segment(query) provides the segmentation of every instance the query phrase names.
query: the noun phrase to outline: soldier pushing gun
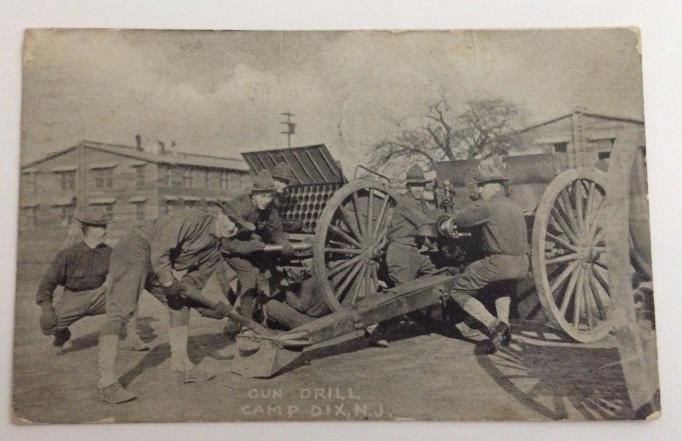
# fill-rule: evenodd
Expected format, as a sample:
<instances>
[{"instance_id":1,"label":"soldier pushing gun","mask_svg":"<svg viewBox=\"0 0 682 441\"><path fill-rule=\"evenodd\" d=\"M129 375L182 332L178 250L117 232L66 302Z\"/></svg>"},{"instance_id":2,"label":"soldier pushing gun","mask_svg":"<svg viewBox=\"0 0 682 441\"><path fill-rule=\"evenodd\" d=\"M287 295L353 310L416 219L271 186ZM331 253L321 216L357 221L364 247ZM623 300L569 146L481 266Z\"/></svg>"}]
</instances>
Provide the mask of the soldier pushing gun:
<instances>
[{"instance_id":1,"label":"soldier pushing gun","mask_svg":"<svg viewBox=\"0 0 682 441\"><path fill-rule=\"evenodd\" d=\"M456 211L453 216L448 219L458 227L480 227L482 236L482 247L485 257L468 265L456 279L449 295L471 316L486 326L490 338L482 347L484 353L491 354L497 351L501 345L508 345L511 340L511 330L509 322L510 295L516 288L517 281L526 277L529 269L529 250L526 223L521 209L508 198L507 183L509 179L500 172L501 166L493 163L482 163L476 183L480 200L460 211ZM491 314L480 301L473 297L477 292L493 283L501 292L495 300L496 317Z\"/></svg>"}]
</instances>

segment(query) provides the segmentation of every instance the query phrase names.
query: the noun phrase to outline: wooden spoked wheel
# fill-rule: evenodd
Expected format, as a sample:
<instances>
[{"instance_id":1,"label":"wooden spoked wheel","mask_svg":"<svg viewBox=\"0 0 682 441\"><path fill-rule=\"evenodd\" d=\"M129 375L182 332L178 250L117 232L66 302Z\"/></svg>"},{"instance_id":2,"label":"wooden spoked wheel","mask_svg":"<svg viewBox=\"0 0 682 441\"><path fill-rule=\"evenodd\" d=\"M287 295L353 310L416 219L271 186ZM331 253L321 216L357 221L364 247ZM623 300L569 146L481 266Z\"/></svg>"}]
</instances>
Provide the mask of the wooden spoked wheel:
<instances>
[{"instance_id":1,"label":"wooden spoked wheel","mask_svg":"<svg viewBox=\"0 0 682 441\"><path fill-rule=\"evenodd\" d=\"M628 393L634 409L642 409L647 415L660 409L657 396L658 379L653 290L651 268L651 252L648 205L648 191L646 169L646 154L643 138L635 134L617 139L613 149L608 177L608 187L609 195L605 210L609 220L607 236L607 256L611 269L609 273L609 283L612 289L614 302L615 328L622 368L628 388Z\"/></svg>"},{"instance_id":2,"label":"wooden spoked wheel","mask_svg":"<svg viewBox=\"0 0 682 441\"><path fill-rule=\"evenodd\" d=\"M380 289L380 265L387 243L387 231L398 195L384 183L368 179L362 179L351 182L335 192L329 200L319 219L315 232L315 240L313 250L313 270L317 288L323 291L327 304L334 311L350 306Z\"/></svg>"},{"instance_id":3,"label":"wooden spoked wheel","mask_svg":"<svg viewBox=\"0 0 682 441\"><path fill-rule=\"evenodd\" d=\"M611 329L610 318L611 299L605 254L605 221L603 217L606 198L605 174L595 169L574 169L563 172L552 181L545 191L537 209L534 221L532 243L532 269L538 296L548 317L561 331L574 340L586 343L597 341L606 336Z\"/></svg>"}]
</instances>

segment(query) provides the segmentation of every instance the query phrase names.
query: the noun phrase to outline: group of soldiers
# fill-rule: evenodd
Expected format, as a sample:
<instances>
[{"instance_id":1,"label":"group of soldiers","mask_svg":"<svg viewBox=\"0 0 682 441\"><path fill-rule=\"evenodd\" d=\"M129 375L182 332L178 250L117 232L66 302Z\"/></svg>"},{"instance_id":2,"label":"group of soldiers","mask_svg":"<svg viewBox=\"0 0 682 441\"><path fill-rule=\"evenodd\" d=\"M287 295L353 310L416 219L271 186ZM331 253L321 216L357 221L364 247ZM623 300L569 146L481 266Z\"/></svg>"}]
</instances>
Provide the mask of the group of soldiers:
<instances>
[{"instance_id":1,"label":"group of soldiers","mask_svg":"<svg viewBox=\"0 0 682 441\"><path fill-rule=\"evenodd\" d=\"M171 368L178 384L209 381L215 374L192 363L187 352L190 311L193 307L203 316L221 320L229 316L234 307L243 318L263 317L288 330L331 312L311 278L289 281L276 297L264 302L258 297L262 275L272 263L264 251L268 244L278 245L284 257L295 255L295 249L284 230L296 229L295 225L284 226L277 212L288 185L296 180L287 163L279 163L272 171L262 170L254 175L251 191L219 205L219 211L212 213L196 208L170 214L135 226L121 239L113 250L104 243L109 219L97 213L80 212L75 218L81 225L83 241L60 251L41 281L36 299L41 308L40 325L44 334L54 336L53 345L59 354L70 337L69 326L82 317L104 314L98 349L99 380L98 397L102 402L116 404L134 400L136 395L122 386L114 372L120 334L129 325L127 346L135 351L150 349L137 335L136 321L139 298L145 290L166 306L169 313L169 339L171 351ZM489 174L476 180L480 200L453 215L458 226L480 228L485 257L468 265L455 281L449 296L467 313L483 325L489 337L485 342L485 352L491 353L510 342L509 305L514 282L526 276L529 267L527 234L523 213L506 196L506 178L500 174ZM407 170L407 192L397 202L389 228L386 264L392 284L399 285L437 270L427 254L421 253L420 225L434 222L442 213L423 198L428 181L418 164ZM501 283L504 292L495 299L495 316L475 297L483 287ZM218 301L207 299L202 291L210 280L216 280L224 298ZM231 282L230 271L238 280L238 300L228 301ZM249 330L228 319L225 332L249 334ZM64 288L59 302L53 302L57 286ZM251 339L241 339L247 346Z\"/></svg>"},{"instance_id":2,"label":"group of soldiers","mask_svg":"<svg viewBox=\"0 0 682 441\"><path fill-rule=\"evenodd\" d=\"M516 291L516 283L527 276L529 268L529 249L526 222L521 209L509 199L508 178L501 173L497 167L483 168L476 180L475 202L451 214L453 222L460 228L479 228L481 240L480 249L484 257L467 265L455 280L449 294L453 301L472 318L483 325L489 337L482 346L483 353L493 354L502 345L509 345L511 341L510 312L511 295ZM399 285L435 271L436 267L428 255L422 252L422 236L419 229L422 225L435 223L444 213L424 199L425 187L429 183L419 165L414 165L407 170L406 183L407 191L399 200L393 214L388 234L389 243L386 256L388 273L393 283ZM492 315L476 295L486 288L495 288L492 292L495 296L494 302L496 315ZM457 324L458 331L466 337L474 337L479 332L470 328L463 321Z\"/></svg>"}]
</instances>

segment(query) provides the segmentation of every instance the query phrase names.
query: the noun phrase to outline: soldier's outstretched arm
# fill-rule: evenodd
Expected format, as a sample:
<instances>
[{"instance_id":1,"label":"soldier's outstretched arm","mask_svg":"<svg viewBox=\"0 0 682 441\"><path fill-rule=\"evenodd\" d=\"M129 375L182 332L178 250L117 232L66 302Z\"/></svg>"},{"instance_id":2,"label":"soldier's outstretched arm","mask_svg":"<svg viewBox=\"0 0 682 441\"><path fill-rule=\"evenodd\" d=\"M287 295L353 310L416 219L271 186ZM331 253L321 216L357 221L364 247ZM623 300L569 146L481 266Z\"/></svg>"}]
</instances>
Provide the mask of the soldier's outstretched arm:
<instances>
[{"instance_id":1,"label":"soldier's outstretched arm","mask_svg":"<svg viewBox=\"0 0 682 441\"><path fill-rule=\"evenodd\" d=\"M459 227L472 227L484 224L489 220L489 209L483 204L476 203L461 210L456 211L453 215L454 222Z\"/></svg>"}]
</instances>

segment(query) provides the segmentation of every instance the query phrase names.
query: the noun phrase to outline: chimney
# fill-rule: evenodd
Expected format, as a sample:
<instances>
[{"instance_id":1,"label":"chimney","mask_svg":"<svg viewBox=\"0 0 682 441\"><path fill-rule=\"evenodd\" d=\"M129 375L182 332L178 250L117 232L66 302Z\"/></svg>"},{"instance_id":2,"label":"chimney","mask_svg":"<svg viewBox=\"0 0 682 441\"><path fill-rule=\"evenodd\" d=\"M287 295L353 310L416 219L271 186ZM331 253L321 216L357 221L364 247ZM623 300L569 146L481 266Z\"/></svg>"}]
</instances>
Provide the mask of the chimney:
<instances>
[{"instance_id":1,"label":"chimney","mask_svg":"<svg viewBox=\"0 0 682 441\"><path fill-rule=\"evenodd\" d=\"M142 143L142 139L140 134L136 134L135 136L136 144L136 150L141 151L143 151Z\"/></svg>"}]
</instances>

